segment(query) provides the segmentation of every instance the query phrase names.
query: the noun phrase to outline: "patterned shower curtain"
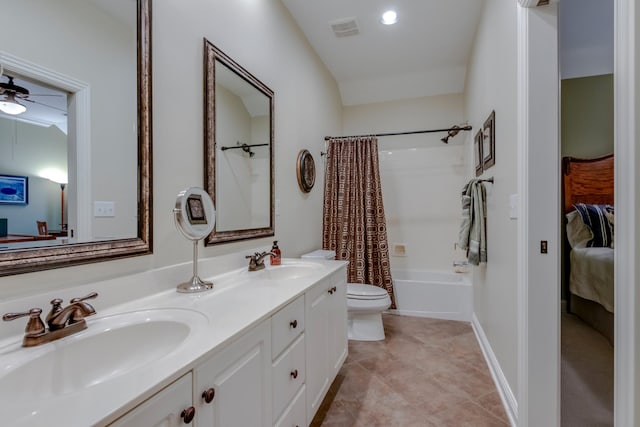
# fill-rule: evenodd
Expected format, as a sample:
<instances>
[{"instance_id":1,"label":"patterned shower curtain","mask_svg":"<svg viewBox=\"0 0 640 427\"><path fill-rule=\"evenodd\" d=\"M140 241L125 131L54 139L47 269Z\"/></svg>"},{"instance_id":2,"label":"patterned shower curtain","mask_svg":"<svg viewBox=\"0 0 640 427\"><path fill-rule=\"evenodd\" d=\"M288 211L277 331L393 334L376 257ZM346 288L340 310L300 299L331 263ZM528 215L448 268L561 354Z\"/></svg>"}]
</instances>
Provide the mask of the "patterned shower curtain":
<instances>
[{"instance_id":1,"label":"patterned shower curtain","mask_svg":"<svg viewBox=\"0 0 640 427\"><path fill-rule=\"evenodd\" d=\"M377 137L372 136L367 137L335 138L329 141L325 171L323 222L323 248L336 251L336 259L349 261L348 278L349 283L366 283L387 289L392 301L391 308L395 308L395 299L393 290L386 227L379 170Z\"/></svg>"}]
</instances>

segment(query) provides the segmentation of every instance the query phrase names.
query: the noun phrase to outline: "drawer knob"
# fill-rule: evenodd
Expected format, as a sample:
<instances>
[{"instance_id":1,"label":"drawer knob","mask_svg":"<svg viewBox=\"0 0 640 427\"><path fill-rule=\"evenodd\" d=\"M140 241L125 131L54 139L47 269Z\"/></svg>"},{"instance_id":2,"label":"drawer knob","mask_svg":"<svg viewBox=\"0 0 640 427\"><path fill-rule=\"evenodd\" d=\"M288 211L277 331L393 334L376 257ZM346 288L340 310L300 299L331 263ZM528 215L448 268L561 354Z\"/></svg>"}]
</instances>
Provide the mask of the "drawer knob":
<instances>
[{"instance_id":1,"label":"drawer knob","mask_svg":"<svg viewBox=\"0 0 640 427\"><path fill-rule=\"evenodd\" d=\"M296 369L294 369L290 374L293 379L296 379L298 376L298 370Z\"/></svg>"},{"instance_id":2,"label":"drawer knob","mask_svg":"<svg viewBox=\"0 0 640 427\"><path fill-rule=\"evenodd\" d=\"M290 322L290 327L294 329L297 328L298 323L297 320L292 320L294 321Z\"/></svg>"},{"instance_id":3,"label":"drawer knob","mask_svg":"<svg viewBox=\"0 0 640 427\"><path fill-rule=\"evenodd\" d=\"M182 419L185 424L189 424L193 421L195 414L195 409L192 405L186 409L182 411L181 416Z\"/></svg>"},{"instance_id":4,"label":"drawer knob","mask_svg":"<svg viewBox=\"0 0 640 427\"><path fill-rule=\"evenodd\" d=\"M202 397L207 404L212 402L215 396L215 391L213 388L209 388L202 393Z\"/></svg>"},{"instance_id":5,"label":"drawer knob","mask_svg":"<svg viewBox=\"0 0 640 427\"><path fill-rule=\"evenodd\" d=\"M329 288L328 291L329 294L333 294L334 290L333 292L333 288Z\"/></svg>"},{"instance_id":6,"label":"drawer knob","mask_svg":"<svg viewBox=\"0 0 640 427\"><path fill-rule=\"evenodd\" d=\"M337 291L337 287L335 286L332 288L333 292L336 292Z\"/></svg>"}]
</instances>

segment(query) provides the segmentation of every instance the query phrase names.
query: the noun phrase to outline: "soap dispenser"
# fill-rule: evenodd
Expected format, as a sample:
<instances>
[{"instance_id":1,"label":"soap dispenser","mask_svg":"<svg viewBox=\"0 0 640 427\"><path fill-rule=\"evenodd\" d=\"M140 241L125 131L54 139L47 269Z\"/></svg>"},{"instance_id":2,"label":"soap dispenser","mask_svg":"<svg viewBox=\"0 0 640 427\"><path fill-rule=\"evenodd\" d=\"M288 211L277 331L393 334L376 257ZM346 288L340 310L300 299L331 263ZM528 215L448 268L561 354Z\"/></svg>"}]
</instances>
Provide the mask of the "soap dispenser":
<instances>
[{"instance_id":1,"label":"soap dispenser","mask_svg":"<svg viewBox=\"0 0 640 427\"><path fill-rule=\"evenodd\" d=\"M276 266L281 265L281 251L278 246L276 241L274 241L271 251L272 255L270 257L270 265L272 266Z\"/></svg>"}]
</instances>

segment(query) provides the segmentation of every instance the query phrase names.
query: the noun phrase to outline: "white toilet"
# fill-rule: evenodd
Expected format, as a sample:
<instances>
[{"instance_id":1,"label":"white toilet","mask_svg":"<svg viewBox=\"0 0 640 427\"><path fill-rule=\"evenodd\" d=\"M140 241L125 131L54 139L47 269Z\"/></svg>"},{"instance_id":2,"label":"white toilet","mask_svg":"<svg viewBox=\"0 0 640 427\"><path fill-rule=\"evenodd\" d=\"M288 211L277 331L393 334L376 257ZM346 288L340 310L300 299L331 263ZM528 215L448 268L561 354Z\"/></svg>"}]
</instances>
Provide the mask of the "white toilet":
<instances>
[{"instance_id":1,"label":"white toilet","mask_svg":"<svg viewBox=\"0 0 640 427\"><path fill-rule=\"evenodd\" d=\"M385 335L381 315L383 311L390 307L391 301L389 294L385 289L379 287L366 284L347 283L348 335L349 340L368 341L377 341L385 339ZM305 259L323 259L334 260L336 255L335 251L323 250L317 250L301 256Z\"/></svg>"}]
</instances>

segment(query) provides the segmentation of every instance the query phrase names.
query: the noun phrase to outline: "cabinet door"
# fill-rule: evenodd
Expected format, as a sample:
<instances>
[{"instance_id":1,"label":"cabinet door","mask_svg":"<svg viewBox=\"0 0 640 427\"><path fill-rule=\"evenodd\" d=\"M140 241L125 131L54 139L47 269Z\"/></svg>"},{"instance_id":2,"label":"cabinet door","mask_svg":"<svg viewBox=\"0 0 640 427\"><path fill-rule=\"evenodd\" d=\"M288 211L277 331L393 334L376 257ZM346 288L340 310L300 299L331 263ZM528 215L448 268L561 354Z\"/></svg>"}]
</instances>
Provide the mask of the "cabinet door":
<instances>
[{"instance_id":1,"label":"cabinet door","mask_svg":"<svg viewBox=\"0 0 640 427\"><path fill-rule=\"evenodd\" d=\"M328 308L329 332L328 336L329 342L329 378L331 382L338 373L347 356L348 350L347 325L347 307L346 284L344 281L338 281L334 284L336 291L330 295Z\"/></svg>"},{"instance_id":2,"label":"cabinet door","mask_svg":"<svg viewBox=\"0 0 640 427\"><path fill-rule=\"evenodd\" d=\"M271 354L270 321L268 320L256 327L194 370L194 396L198 426L233 427L247 426L248 427L269 426L272 420L271 381ZM205 399L207 391L212 399L208 404Z\"/></svg>"},{"instance_id":3,"label":"cabinet door","mask_svg":"<svg viewBox=\"0 0 640 427\"><path fill-rule=\"evenodd\" d=\"M185 422L182 418L182 413L190 407L192 403L192 374L188 373L175 382L170 385L120 418L109 426L114 427L173 427L184 426Z\"/></svg>"},{"instance_id":4,"label":"cabinet door","mask_svg":"<svg viewBox=\"0 0 640 427\"><path fill-rule=\"evenodd\" d=\"M329 299L332 295L329 291L331 287L325 280L309 290L305 296L306 312L306 338L307 372L306 385L307 415L310 421L317 411L330 384L328 367L329 353L328 343L329 329L328 309Z\"/></svg>"}]
</instances>

